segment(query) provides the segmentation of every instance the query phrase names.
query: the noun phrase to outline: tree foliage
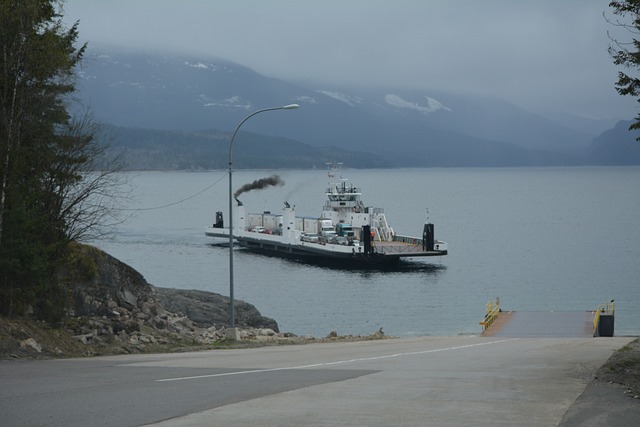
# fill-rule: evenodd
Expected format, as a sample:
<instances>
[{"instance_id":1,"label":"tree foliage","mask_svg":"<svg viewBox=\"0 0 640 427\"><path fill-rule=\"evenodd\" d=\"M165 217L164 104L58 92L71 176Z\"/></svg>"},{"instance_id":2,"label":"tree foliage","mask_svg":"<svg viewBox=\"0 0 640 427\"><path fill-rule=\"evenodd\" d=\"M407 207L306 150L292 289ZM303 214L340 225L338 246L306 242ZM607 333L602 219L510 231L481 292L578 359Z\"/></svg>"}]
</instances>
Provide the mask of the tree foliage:
<instances>
[{"instance_id":1,"label":"tree foliage","mask_svg":"<svg viewBox=\"0 0 640 427\"><path fill-rule=\"evenodd\" d=\"M615 19L610 19L605 14L605 19L614 26L623 29L627 35L629 35L631 40L623 40L608 34L613 43L609 48L609 52L613 59L615 64L624 67L630 71L626 73L621 71L618 74L618 80L616 83L616 89L620 95L630 95L636 97L640 97L640 78L631 74L637 72L640 67L640 41L637 39L640 34L640 0L626 0L624 1L610 1L609 6L613 12ZM630 130L640 129L640 114L638 114L630 127ZM640 136L636 139L640 142Z\"/></svg>"},{"instance_id":2,"label":"tree foliage","mask_svg":"<svg viewBox=\"0 0 640 427\"><path fill-rule=\"evenodd\" d=\"M100 173L88 173L102 149L93 142L96 130L89 117L73 119L67 110L75 87L75 72L82 58L86 45L77 47L78 23L68 28L62 22L62 2L58 0L0 0L0 314L8 315L23 314L31 311L39 317L48 320L57 320L64 311L64 291L57 281L55 270L66 254L69 242L86 234L103 214L99 191L107 175Z\"/></svg>"}]
</instances>

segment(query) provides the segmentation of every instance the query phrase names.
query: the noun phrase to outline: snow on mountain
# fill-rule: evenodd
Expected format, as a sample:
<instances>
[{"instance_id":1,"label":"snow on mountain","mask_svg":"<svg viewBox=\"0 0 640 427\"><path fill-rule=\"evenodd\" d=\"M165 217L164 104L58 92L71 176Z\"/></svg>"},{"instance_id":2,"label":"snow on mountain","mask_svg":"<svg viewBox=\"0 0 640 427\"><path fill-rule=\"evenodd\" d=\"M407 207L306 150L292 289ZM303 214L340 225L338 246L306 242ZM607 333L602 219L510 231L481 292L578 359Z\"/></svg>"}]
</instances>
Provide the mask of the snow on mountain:
<instances>
[{"instance_id":1,"label":"snow on mountain","mask_svg":"<svg viewBox=\"0 0 640 427\"><path fill-rule=\"evenodd\" d=\"M212 68L208 65L201 62L196 63L192 63L188 61L183 62L189 67L196 68L205 69L209 69ZM214 72L215 71L215 67L213 67Z\"/></svg>"},{"instance_id":2,"label":"snow on mountain","mask_svg":"<svg viewBox=\"0 0 640 427\"><path fill-rule=\"evenodd\" d=\"M303 95L299 95L301 96L297 96L294 98L297 102L301 103L312 104L317 104L318 102L316 98L309 96Z\"/></svg>"},{"instance_id":3,"label":"snow on mountain","mask_svg":"<svg viewBox=\"0 0 640 427\"><path fill-rule=\"evenodd\" d=\"M251 111L267 106L297 103L302 107L291 113L260 116L243 127L244 131L293 139L318 147L333 146L349 150L361 150L383 156L394 164L411 166L568 164L570 152L587 146L593 137L579 129L570 128L512 105L504 100L429 90L414 89L345 87L317 90L265 76L243 66L221 59L204 59L145 54L132 54L97 51L79 72L80 99L90 106L100 121L124 127L164 130L191 130L216 129L229 132Z\"/></svg>"},{"instance_id":4,"label":"snow on mountain","mask_svg":"<svg viewBox=\"0 0 640 427\"><path fill-rule=\"evenodd\" d=\"M254 108L251 102L237 95L232 96L221 100L212 99L208 96L203 93L198 96L198 99L204 107L219 107L237 109L249 110Z\"/></svg>"},{"instance_id":5,"label":"snow on mountain","mask_svg":"<svg viewBox=\"0 0 640 427\"><path fill-rule=\"evenodd\" d=\"M423 114L427 115L436 111L441 110L445 110L450 112L453 110L443 105L443 104L438 101L428 96L425 96L427 102L426 106L420 105L419 103L407 101L400 96L391 94L387 94L385 97L385 102L393 107L402 108L412 109L417 111Z\"/></svg>"},{"instance_id":6,"label":"snow on mountain","mask_svg":"<svg viewBox=\"0 0 640 427\"><path fill-rule=\"evenodd\" d=\"M352 107L363 103L362 98L355 96L350 96L339 92L322 90L317 90L317 92L339 101Z\"/></svg>"}]
</instances>

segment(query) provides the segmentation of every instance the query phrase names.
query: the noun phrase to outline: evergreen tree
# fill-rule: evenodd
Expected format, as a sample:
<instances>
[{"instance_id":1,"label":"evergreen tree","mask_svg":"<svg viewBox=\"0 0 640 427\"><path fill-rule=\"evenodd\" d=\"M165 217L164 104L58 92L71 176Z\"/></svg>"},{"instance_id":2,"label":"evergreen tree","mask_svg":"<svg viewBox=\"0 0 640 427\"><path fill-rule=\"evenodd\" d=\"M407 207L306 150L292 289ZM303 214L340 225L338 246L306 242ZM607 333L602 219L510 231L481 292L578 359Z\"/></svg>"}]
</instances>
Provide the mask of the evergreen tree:
<instances>
[{"instance_id":1,"label":"evergreen tree","mask_svg":"<svg viewBox=\"0 0 640 427\"><path fill-rule=\"evenodd\" d=\"M619 18L614 21L605 16L609 23L617 27L625 28L628 34L632 35L631 41L625 41L610 37L615 44L609 48L609 52L613 58L615 65L619 65L636 72L640 66L640 42L636 37L640 32L640 0L626 0L624 1L612 1L608 4L613 10L613 14ZM640 97L640 79L627 73L620 71L618 74L618 80L616 84L616 89L620 95L630 95L636 97ZM630 127L630 130L640 129L640 114L638 114ZM640 136L635 140L640 141Z\"/></svg>"},{"instance_id":2,"label":"evergreen tree","mask_svg":"<svg viewBox=\"0 0 640 427\"><path fill-rule=\"evenodd\" d=\"M33 311L38 317L54 321L63 314L64 291L57 282L55 270L65 255L69 241L81 235L88 223L95 219L82 207L96 187L83 185L86 170L100 150L93 145L94 129L85 120L73 121L68 111L68 102L75 89L74 74L86 47L77 47L78 23L68 28L62 22L62 2L58 0L0 0L0 137L0 315L18 315Z\"/></svg>"}]
</instances>

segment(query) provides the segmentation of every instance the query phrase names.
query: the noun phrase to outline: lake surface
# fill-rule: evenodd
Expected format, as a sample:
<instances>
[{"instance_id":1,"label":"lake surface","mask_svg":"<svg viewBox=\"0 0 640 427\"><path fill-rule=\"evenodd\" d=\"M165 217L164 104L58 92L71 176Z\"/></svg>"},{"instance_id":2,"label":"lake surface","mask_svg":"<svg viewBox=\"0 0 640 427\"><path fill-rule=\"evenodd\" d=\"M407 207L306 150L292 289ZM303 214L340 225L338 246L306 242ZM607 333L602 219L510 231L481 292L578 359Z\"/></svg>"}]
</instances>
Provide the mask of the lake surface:
<instances>
[{"instance_id":1,"label":"lake surface","mask_svg":"<svg viewBox=\"0 0 640 427\"><path fill-rule=\"evenodd\" d=\"M578 167L572 168L437 169L343 170L343 176L362 189L364 205L384 208L389 222L398 234L419 236L427 219L435 224L436 237L449 243L449 255L441 258L419 258L400 271L336 270L248 253L237 248L234 258L234 297L254 304L263 315L276 319L282 331L321 337L334 330L341 334L370 334L382 327L386 333L397 336L479 334L486 301L499 297L505 310L589 310L615 298L616 306L615 335L640 335L640 167ZM204 235L204 227L213 223L216 210L228 211L228 183L226 171L205 172L147 172L130 174L133 192L127 204L129 219L119 227L112 239L91 242L136 269L154 286L205 290L229 295L228 248L212 246L212 240ZM324 170L290 171L234 171L234 190L244 184L277 172L286 184L241 195L248 212L280 212L285 200L296 207L297 216L320 216L328 177Z\"/></svg>"}]
</instances>

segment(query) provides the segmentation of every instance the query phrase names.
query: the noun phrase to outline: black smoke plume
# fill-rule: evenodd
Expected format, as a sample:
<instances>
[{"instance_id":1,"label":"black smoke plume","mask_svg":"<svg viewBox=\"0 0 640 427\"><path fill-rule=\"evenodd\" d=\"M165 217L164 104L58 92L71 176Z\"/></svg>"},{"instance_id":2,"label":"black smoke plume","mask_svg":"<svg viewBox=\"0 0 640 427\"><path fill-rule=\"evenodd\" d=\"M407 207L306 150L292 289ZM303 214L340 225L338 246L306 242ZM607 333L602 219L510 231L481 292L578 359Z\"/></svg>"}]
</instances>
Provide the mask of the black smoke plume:
<instances>
[{"instance_id":1,"label":"black smoke plume","mask_svg":"<svg viewBox=\"0 0 640 427\"><path fill-rule=\"evenodd\" d=\"M280 177L279 175L273 175L273 176L256 180L251 183L246 184L241 187L234 193L234 197L236 198L243 193L253 190L260 190L272 186L283 186L285 183Z\"/></svg>"}]
</instances>

